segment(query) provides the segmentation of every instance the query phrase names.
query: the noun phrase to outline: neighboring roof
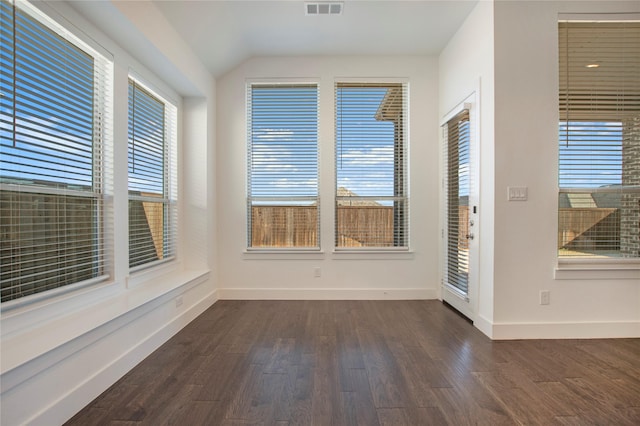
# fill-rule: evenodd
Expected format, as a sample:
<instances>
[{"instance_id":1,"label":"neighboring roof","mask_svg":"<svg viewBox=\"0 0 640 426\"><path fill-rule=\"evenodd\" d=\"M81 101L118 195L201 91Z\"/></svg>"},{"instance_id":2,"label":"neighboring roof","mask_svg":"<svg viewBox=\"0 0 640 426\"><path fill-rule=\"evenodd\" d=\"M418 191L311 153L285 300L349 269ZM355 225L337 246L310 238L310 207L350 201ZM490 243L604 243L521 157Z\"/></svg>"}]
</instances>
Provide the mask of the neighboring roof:
<instances>
[{"instance_id":1,"label":"neighboring roof","mask_svg":"<svg viewBox=\"0 0 640 426\"><path fill-rule=\"evenodd\" d=\"M403 103L402 95L403 91L401 85L396 87L392 87L388 89L382 101L378 110L375 115L375 119L379 121L390 121L394 122L399 121L399 117L401 116Z\"/></svg>"},{"instance_id":2,"label":"neighboring roof","mask_svg":"<svg viewBox=\"0 0 640 426\"><path fill-rule=\"evenodd\" d=\"M336 196L341 197L354 197L353 200L338 200L338 206L358 206L362 207L366 206L375 207L382 207L382 205L372 200L354 198L359 196L351 191L343 187L338 187Z\"/></svg>"},{"instance_id":3,"label":"neighboring roof","mask_svg":"<svg viewBox=\"0 0 640 426\"><path fill-rule=\"evenodd\" d=\"M617 192L599 192L595 191L591 193L561 193L559 199L559 208L621 208L621 193Z\"/></svg>"}]
</instances>

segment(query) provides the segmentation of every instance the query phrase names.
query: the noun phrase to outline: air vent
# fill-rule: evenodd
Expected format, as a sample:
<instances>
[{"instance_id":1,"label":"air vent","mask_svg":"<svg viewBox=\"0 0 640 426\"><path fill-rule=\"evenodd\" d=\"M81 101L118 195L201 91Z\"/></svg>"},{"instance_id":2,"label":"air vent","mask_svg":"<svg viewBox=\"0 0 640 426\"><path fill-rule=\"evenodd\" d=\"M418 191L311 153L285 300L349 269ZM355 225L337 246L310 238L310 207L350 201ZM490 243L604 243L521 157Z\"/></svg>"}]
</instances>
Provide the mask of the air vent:
<instances>
[{"instance_id":1,"label":"air vent","mask_svg":"<svg viewBox=\"0 0 640 426\"><path fill-rule=\"evenodd\" d=\"M312 3L305 3L305 15L338 15L342 14L343 6L343 2L316 2Z\"/></svg>"}]
</instances>

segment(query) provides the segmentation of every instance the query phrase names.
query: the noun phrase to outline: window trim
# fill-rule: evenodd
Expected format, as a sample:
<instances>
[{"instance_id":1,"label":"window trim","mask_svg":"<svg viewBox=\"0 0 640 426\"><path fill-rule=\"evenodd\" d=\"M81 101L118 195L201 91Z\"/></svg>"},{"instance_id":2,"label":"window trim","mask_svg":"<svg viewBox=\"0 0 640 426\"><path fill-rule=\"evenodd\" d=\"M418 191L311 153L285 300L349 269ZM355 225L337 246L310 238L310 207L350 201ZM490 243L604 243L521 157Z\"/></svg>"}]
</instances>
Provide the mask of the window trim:
<instances>
[{"instance_id":1,"label":"window trim","mask_svg":"<svg viewBox=\"0 0 640 426\"><path fill-rule=\"evenodd\" d=\"M267 259L274 255L276 259L290 259L311 258L316 259L324 256L322 248L321 195L321 109L320 101L321 93L320 78L286 78L278 79L252 78L245 80L245 109L246 113L245 158L245 236L243 258L248 259ZM251 101L253 86L279 86L315 86L316 94L316 125L317 137L316 141L317 177L316 196L308 196L288 197L310 201L316 200L317 212L317 245L300 247L255 247L251 245L252 233L252 221L251 214L252 200L257 199L264 201L287 198L278 196L272 197L252 197L250 193L251 171L250 167L252 142L251 138L252 118L253 110Z\"/></svg>"},{"instance_id":2,"label":"window trim","mask_svg":"<svg viewBox=\"0 0 640 426\"><path fill-rule=\"evenodd\" d=\"M366 259L396 259L413 258L411 231L411 201L410 138L410 105L411 101L410 92L410 79L402 77L379 78L335 77L331 88L333 93L333 153L334 157L333 170L334 181L333 186L333 201L334 227L332 235L333 248L332 253L335 259L353 260ZM338 230L337 221L337 203L340 198L337 193L338 187L338 177L336 164L337 158L337 142L336 131L338 127L337 116L337 89L340 84L349 85L401 85L404 96L403 103L403 121L402 126L404 150L403 170L404 198L406 212L404 220L404 237L406 244L402 246L395 246L345 247L337 245ZM383 196L378 198L389 198ZM392 196L391 198L399 198Z\"/></svg>"},{"instance_id":3,"label":"window trim","mask_svg":"<svg viewBox=\"0 0 640 426\"><path fill-rule=\"evenodd\" d=\"M101 284L113 279L113 183L113 135L114 111L111 93L114 80L114 59L112 54L62 18L57 11L44 4L37 6L25 1L9 1L7 7L19 9L32 20L93 60L92 95L92 139L91 143L92 155L91 172L92 190L76 190L73 185L64 184L44 185L31 182L24 184L20 181L0 183L0 190L54 196L71 196L95 200L96 204L92 226L96 229L92 252L98 259L92 268L99 268L98 274L93 277L47 289L5 301L1 303L3 312L10 312L31 306L37 306L50 300L55 300L70 293L76 293L85 288L101 288Z\"/></svg>"},{"instance_id":4,"label":"window trim","mask_svg":"<svg viewBox=\"0 0 640 426\"><path fill-rule=\"evenodd\" d=\"M567 259L558 259L557 265L554 269L554 279L559 280L609 280L613 279L618 280L637 280L640 284L640 262L635 259L607 259L603 258L593 259L565 258Z\"/></svg>"},{"instance_id":5,"label":"window trim","mask_svg":"<svg viewBox=\"0 0 640 426\"><path fill-rule=\"evenodd\" d=\"M611 257L560 257L557 245L554 251L556 262L554 269L554 280L637 280L640 284L640 257L633 258ZM599 14L587 13L559 13L556 25L556 39L559 48L560 24L570 22L611 22L640 21L640 13L626 13ZM572 192L572 188L560 188L559 181L556 193L558 195L563 193ZM560 211L559 196L556 196L556 216ZM556 75L560 76L560 59L556 57L558 67ZM558 117L557 123L567 122ZM559 223L556 221L556 234L559 229ZM560 155L559 150L555 158L559 161ZM577 192L584 191L580 187ZM558 85L558 95L561 89Z\"/></svg>"},{"instance_id":6,"label":"window trim","mask_svg":"<svg viewBox=\"0 0 640 426\"><path fill-rule=\"evenodd\" d=\"M161 92L133 70L129 70L128 79L128 87L133 81L134 89L139 88L164 105L164 147L163 162L168 160L169 164L163 164L163 198L158 198L134 195L129 194L129 182L127 178L127 206L132 201L145 201L162 202L163 208L168 210L164 215L164 220L170 223L163 225L165 232L169 233L168 237L163 234L163 241L172 244L167 256L162 258L143 263L136 266L128 266L130 275L127 279L127 285L143 282L145 276L149 275L148 271L158 269L164 271L167 263L178 261L179 233L179 210L178 147L179 104L175 100ZM131 259L131 248L129 248L128 261L130 265ZM127 218L128 224L130 219L128 213ZM130 238L130 228L127 236Z\"/></svg>"},{"instance_id":7,"label":"window trim","mask_svg":"<svg viewBox=\"0 0 640 426\"><path fill-rule=\"evenodd\" d=\"M378 261L391 260L413 260L415 257L415 253L411 248L401 247L395 249L391 248L369 248L357 247L359 248L334 249L331 255L333 260L374 260Z\"/></svg>"}]
</instances>

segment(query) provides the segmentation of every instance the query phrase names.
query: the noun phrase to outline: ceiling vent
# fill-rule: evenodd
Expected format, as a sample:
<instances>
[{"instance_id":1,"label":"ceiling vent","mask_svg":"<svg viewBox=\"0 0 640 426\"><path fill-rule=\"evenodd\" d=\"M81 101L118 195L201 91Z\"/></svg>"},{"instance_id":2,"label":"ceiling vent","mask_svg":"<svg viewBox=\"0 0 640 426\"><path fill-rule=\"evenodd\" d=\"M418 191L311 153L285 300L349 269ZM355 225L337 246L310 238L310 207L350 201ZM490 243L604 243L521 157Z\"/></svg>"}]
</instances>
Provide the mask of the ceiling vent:
<instances>
[{"instance_id":1,"label":"ceiling vent","mask_svg":"<svg viewBox=\"0 0 640 426\"><path fill-rule=\"evenodd\" d=\"M342 14L343 6L343 2L309 2L305 4L305 15L338 15Z\"/></svg>"}]
</instances>

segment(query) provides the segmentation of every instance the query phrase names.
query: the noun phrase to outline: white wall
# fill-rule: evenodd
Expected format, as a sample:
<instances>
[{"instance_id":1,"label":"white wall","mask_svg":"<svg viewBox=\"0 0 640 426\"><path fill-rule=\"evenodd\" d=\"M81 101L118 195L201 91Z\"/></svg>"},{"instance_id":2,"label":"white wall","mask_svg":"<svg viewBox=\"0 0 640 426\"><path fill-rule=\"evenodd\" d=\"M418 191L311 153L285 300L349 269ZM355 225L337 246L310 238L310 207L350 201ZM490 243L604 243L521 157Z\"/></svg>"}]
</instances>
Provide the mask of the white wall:
<instances>
[{"instance_id":1,"label":"white wall","mask_svg":"<svg viewBox=\"0 0 640 426\"><path fill-rule=\"evenodd\" d=\"M555 279L557 212L557 158L558 88L557 29L558 13L609 13L639 11L640 3L592 2L496 1L495 6L495 210L494 311L492 334L494 338L575 337L603 337L640 336L640 271L613 272L589 271L579 279ZM506 200L507 186L528 186L529 199L525 202L510 202ZM539 304L539 290L551 290L551 304L545 307Z\"/></svg>"},{"instance_id":2,"label":"white wall","mask_svg":"<svg viewBox=\"0 0 640 426\"><path fill-rule=\"evenodd\" d=\"M64 3L52 2L39 4L45 11L83 39L97 43L113 56L115 67L115 183L122 188L114 193L115 237L112 279L105 284L18 306L13 303L3 303L0 328L1 364L1 425L32 424L52 425L64 422L217 300L215 276L215 176L213 172L215 160L215 83L206 70L173 31L151 3L91 2L77 3L74 10ZM126 162L127 76L130 70L181 106L179 145L181 236L177 261L154 271L128 275L126 224L127 220Z\"/></svg>"},{"instance_id":3,"label":"white wall","mask_svg":"<svg viewBox=\"0 0 640 426\"><path fill-rule=\"evenodd\" d=\"M473 323L484 332L490 335L490 325L493 321L493 315L494 231L494 182L494 101L493 24L493 2L481 1L474 9L440 55L439 60L439 115L440 121L454 108L473 93L475 93L479 115L480 183L479 222L479 254L478 289L471 289L470 298L475 315Z\"/></svg>"},{"instance_id":4,"label":"white wall","mask_svg":"<svg viewBox=\"0 0 640 426\"><path fill-rule=\"evenodd\" d=\"M438 109L437 62L435 58L419 57L297 57L293 58L253 58L217 80L217 167L218 187L217 196L219 233L218 250L220 294L222 298L342 299L436 298L438 285L438 244L439 240L438 215ZM334 157L334 80L341 78L386 78L408 78L410 89L410 237L411 253L395 254L354 254L334 253L333 235ZM263 254L246 253L246 80L275 78L281 80L306 78L319 82L319 119L321 222L322 253L305 255ZM313 267L321 267L321 278L314 278Z\"/></svg>"}]
</instances>

